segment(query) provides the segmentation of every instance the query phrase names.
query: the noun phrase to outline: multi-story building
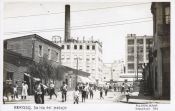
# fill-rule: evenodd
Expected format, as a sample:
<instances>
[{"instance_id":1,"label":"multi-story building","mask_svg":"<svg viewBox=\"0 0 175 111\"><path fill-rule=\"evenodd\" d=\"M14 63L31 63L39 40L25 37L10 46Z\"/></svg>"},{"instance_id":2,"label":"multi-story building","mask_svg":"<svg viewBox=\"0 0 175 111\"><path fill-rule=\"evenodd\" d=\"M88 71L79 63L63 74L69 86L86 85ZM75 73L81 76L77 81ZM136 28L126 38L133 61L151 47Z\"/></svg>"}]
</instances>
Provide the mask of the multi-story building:
<instances>
[{"instance_id":1,"label":"multi-story building","mask_svg":"<svg viewBox=\"0 0 175 111\"><path fill-rule=\"evenodd\" d=\"M42 56L47 56L48 60L52 61L52 63L56 65L60 65L61 63L61 47L55 44L54 44L50 41L39 36L39 35L34 34L32 35L28 35L20 37L13 38L5 40L5 46L7 50L15 52L21 54L23 56L28 57L33 59L33 61L38 62L39 62L40 58L44 57Z\"/></svg>"},{"instance_id":2,"label":"multi-story building","mask_svg":"<svg viewBox=\"0 0 175 111\"><path fill-rule=\"evenodd\" d=\"M148 63L148 58L149 60L148 56L149 50L152 46L153 44L152 36L136 36L136 34L128 34L126 38L126 49L125 66L125 72L122 76L121 74L121 78L124 78L128 80L129 81L138 80L136 79L141 79L142 75L142 69L143 71L142 66L147 63Z\"/></svg>"},{"instance_id":3,"label":"multi-story building","mask_svg":"<svg viewBox=\"0 0 175 111\"><path fill-rule=\"evenodd\" d=\"M153 15L153 35L154 35L153 39L154 43L153 50L149 65L150 73L147 79L150 86L149 89L152 89L152 93L156 98L169 99L170 99L170 23L171 25L170 18L170 2L153 2L151 7L151 11Z\"/></svg>"},{"instance_id":4,"label":"multi-story building","mask_svg":"<svg viewBox=\"0 0 175 111\"><path fill-rule=\"evenodd\" d=\"M27 74L29 66L36 62L37 64L45 55L50 62L56 67L60 65L61 63L61 47L57 46L59 45L54 44L50 41L39 36L40 35L32 34L34 35L30 35L19 37L8 39L7 38L4 42L4 50L6 50L4 53L4 83L10 76L13 83L11 84L14 84L17 80L20 86L22 81L26 81L29 86L30 91L30 95L32 92L31 75L29 74ZM58 80L57 83L59 82Z\"/></svg>"},{"instance_id":5,"label":"multi-story building","mask_svg":"<svg viewBox=\"0 0 175 111\"><path fill-rule=\"evenodd\" d=\"M54 36L52 40L53 42L61 47L62 47L62 51L61 56L62 65L66 66L83 71L90 73L90 77L95 79L97 82L102 80L102 43L98 41L90 40L78 40L71 39L67 42L63 41L61 41L61 37L55 36Z\"/></svg>"}]
</instances>

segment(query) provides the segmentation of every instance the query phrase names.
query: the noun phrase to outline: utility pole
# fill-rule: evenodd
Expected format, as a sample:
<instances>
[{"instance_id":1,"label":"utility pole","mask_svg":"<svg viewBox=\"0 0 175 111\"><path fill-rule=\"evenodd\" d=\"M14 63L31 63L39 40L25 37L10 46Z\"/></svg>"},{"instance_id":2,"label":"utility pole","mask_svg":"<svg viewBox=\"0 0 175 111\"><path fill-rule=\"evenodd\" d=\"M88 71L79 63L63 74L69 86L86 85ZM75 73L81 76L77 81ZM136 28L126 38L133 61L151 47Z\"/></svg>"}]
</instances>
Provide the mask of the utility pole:
<instances>
[{"instance_id":1,"label":"utility pole","mask_svg":"<svg viewBox=\"0 0 175 111\"><path fill-rule=\"evenodd\" d=\"M137 82L138 80L138 72L139 60L139 42L137 45Z\"/></svg>"},{"instance_id":2,"label":"utility pole","mask_svg":"<svg viewBox=\"0 0 175 111\"><path fill-rule=\"evenodd\" d=\"M78 61L79 63L78 58L77 56L77 68L76 81L76 88L78 84Z\"/></svg>"},{"instance_id":3,"label":"utility pole","mask_svg":"<svg viewBox=\"0 0 175 111\"><path fill-rule=\"evenodd\" d=\"M149 61L148 65L149 77L148 83L149 85L148 84L150 91L151 95L152 93L152 88L151 83L152 85L151 74L150 67L152 60L152 59L151 55L152 57L150 44L150 40L149 38L148 44L149 54L148 52Z\"/></svg>"}]
</instances>

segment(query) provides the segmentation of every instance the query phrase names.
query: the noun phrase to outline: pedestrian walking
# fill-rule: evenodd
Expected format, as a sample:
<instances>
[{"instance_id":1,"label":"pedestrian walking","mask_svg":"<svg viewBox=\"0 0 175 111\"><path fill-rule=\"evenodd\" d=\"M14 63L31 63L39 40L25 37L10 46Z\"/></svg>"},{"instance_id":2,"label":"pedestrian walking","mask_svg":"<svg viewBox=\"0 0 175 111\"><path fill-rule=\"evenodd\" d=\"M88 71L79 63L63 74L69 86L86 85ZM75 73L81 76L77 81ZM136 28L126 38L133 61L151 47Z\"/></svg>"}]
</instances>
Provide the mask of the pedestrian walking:
<instances>
[{"instance_id":1,"label":"pedestrian walking","mask_svg":"<svg viewBox=\"0 0 175 111\"><path fill-rule=\"evenodd\" d=\"M77 87L76 87L74 92L73 93L74 104L78 104L79 102L79 91Z\"/></svg>"},{"instance_id":2,"label":"pedestrian walking","mask_svg":"<svg viewBox=\"0 0 175 111\"><path fill-rule=\"evenodd\" d=\"M41 81L38 81L35 86L35 90L34 88L35 93L34 97L36 105L37 104L44 104L44 98L45 92L44 87Z\"/></svg>"},{"instance_id":3,"label":"pedestrian walking","mask_svg":"<svg viewBox=\"0 0 175 111\"><path fill-rule=\"evenodd\" d=\"M129 90L129 86L127 82L126 82L124 86L125 88L125 93L127 89L128 90Z\"/></svg>"},{"instance_id":4,"label":"pedestrian walking","mask_svg":"<svg viewBox=\"0 0 175 111\"><path fill-rule=\"evenodd\" d=\"M106 97L109 89L109 86L107 84L107 82L104 88L105 92L105 95Z\"/></svg>"},{"instance_id":5,"label":"pedestrian walking","mask_svg":"<svg viewBox=\"0 0 175 111\"><path fill-rule=\"evenodd\" d=\"M85 87L86 95L87 100L88 98L89 92L89 88L88 83Z\"/></svg>"},{"instance_id":6,"label":"pedestrian walking","mask_svg":"<svg viewBox=\"0 0 175 111\"><path fill-rule=\"evenodd\" d=\"M50 87L50 99L52 99L52 95L56 95L55 96L57 99L57 94L55 92L55 86L53 82L51 82Z\"/></svg>"},{"instance_id":7,"label":"pedestrian walking","mask_svg":"<svg viewBox=\"0 0 175 111\"><path fill-rule=\"evenodd\" d=\"M116 85L116 91L119 92L120 91L120 87L118 83Z\"/></svg>"},{"instance_id":8,"label":"pedestrian walking","mask_svg":"<svg viewBox=\"0 0 175 111\"><path fill-rule=\"evenodd\" d=\"M90 87L89 91L90 93L90 99L93 99L93 87Z\"/></svg>"},{"instance_id":9,"label":"pedestrian walking","mask_svg":"<svg viewBox=\"0 0 175 111\"><path fill-rule=\"evenodd\" d=\"M86 95L85 86L83 86L82 91L82 102L85 102Z\"/></svg>"},{"instance_id":10,"label":"pedestrian walking","mask_svg":"<svg viewBox=\"0 0 175 111\"><path fill-rule=\"evenodd\" d=\"M67 96L67 85L64 81L63 84L61 88L62 94L62 102L66 102Z\"/></svg>"},{"instance_id":11,"label":"pedestrian walking","mask_svg":"<svg viewBox=\"0 0 175 111\"><path fill-rule=\"evenodd\" d=\"M26 99L28 94L28 86L25 80L23 83L22 81L22 97L21 95L22 99Z\"/></svg>"},{"instance_id":12,"label":"pedestrian walking","mask_svg":"<svg viewBox=\"0 0 175 111\"><path fill-rule=\"evenodd\" d=\"M130 93L132 90L132 84L130 84L128 88Z\"/></svg>"},{"instance_id":13,"label":"pedestrian walking","mask_svg":"<svg viewBox=\"0 0 175 111\"><path fill-rule=\"evenodd\" d=\"M100 88L100 99L104 99L103 96L103 88Z\"/></svg>"},{"instance_id":14,"label":"pedestrian walking","mask_svg":"<svg viewBox=\"0 0 175 111\"><path fill-rule=\"evenodd\" d=\"M130 97L130 93L129 90L126 90L125 96L126 94L126 100L128 104L128 102Z\"/></svg>"},{"instance_id":15,"label":"pedestrian walking","mask_svg":"<svg viewBox=\"0 0 175 111\"><path fill-rule=\"evenodd\" d=\"M121 93L123 93L124 92L125 94L125 84L123 82L121 88Z\"/></svg>"},{"instance_id":16,"label":"pedestrian walking","mask_svg":"<svg viewBox=\"0 0 175 111\"><path fill-rule=\"evenodd\" d=\"M115 83L114 85L114 92L116 92L116 88L117 90Z\"/></svg>"},{"instance_id":17,"label":"pedestrian walking","mask_svg":"<svg viewBox=\"0 0 175 111\"><path fill-rule=\"evenodd\" d=\"M16 81L13 88L13 92L14 96L13 95L14 100L16 98L18 98L18 86L17 81Z\"/></svg>"}]
</instances>

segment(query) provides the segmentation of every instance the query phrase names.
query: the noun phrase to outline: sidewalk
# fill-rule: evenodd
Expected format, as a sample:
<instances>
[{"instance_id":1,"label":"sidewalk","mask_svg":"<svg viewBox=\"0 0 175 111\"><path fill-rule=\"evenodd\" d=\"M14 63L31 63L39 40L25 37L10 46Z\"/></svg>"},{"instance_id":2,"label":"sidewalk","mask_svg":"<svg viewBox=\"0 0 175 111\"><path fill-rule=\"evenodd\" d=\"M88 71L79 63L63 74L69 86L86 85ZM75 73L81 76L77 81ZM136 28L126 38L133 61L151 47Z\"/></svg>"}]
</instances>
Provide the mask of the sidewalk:
<instances>
[{"instance_id":1,"label":"sidewalk","mask_svg":"<svg viewBox=\"0 0 175 111\"><path fill-rule=\"evenodd\" d=\"M121 103L134 104L170 104L170 100L156 100L154 99L150 96L139 96L139 92L135 92L131 93L131 96L128 103L126 101L126 97L125 97L121 100L120 101Z\"/></svg>"}]
</instances>

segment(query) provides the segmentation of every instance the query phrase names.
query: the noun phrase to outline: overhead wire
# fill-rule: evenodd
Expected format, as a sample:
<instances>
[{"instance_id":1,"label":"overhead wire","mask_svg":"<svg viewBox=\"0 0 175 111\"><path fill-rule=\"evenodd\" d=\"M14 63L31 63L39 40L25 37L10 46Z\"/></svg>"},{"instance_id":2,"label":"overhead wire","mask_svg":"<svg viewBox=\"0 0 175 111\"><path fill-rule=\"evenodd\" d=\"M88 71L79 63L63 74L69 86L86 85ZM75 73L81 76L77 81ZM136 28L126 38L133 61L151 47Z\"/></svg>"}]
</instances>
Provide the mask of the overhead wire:
<instances>
[{"instance_id":1,"label":"overhead wire","mask_svg":"<svg viewBox=\"0 0 175 111\"><path fill-rule=\"evenodd\" d=\"M153 20L141 20L143 21L139 21L124 23L115 24L101 25L94 26L92 25L93 26L83 27L76 27L78 28L74 27L71 27L71 30L75 30L86 29L94 28L105 27L113 26L122 25L132 24L137 23L147 22L151 22ZM64 28L52 28L50 29L33 30L25 31L9 32L5 33L5 35L18 34L28 33L32 33L47 32L62 31L64 31Z\"/></svg>"},{"instance_id":2,"label":"overhead wire","mask_svg":"<svg viewBox=\"0 0 175 111\"><path fill-rule=\"evenodd\" d=\"M88 9L80 10L70 11L73 12L78 12L91 11L102 10L111 8L124 7L137 5L150 4L150 2L147 2L143 3L138 3L125 5L121 5L108 7L96 8ZM51 13L49 12L50 13L40 14L36 14L23 16L19 16L5 17L5 19L19 18L28 17L37 16L50 15L62 14L66 13L64 11L62 12Z\"/></svg>"}]
</instances>

